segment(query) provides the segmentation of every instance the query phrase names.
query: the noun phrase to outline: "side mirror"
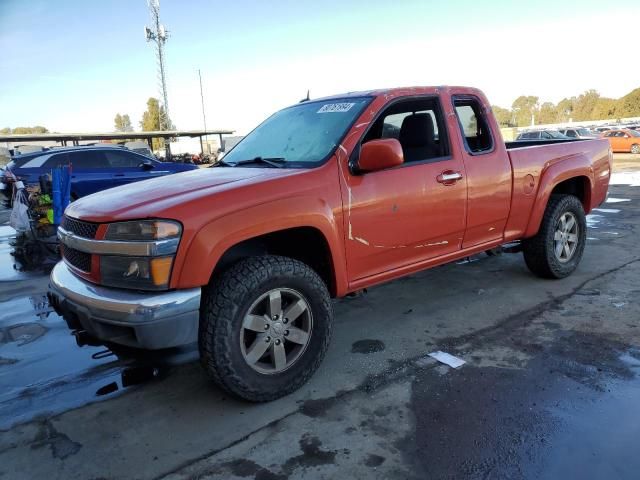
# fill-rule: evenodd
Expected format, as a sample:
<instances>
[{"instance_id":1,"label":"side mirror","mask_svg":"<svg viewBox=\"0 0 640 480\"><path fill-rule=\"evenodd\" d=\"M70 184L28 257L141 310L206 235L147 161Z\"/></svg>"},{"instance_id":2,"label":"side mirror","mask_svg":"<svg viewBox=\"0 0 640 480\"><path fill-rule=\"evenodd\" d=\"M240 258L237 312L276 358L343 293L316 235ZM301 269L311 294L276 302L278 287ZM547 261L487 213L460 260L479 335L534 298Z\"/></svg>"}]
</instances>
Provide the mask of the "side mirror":
<instances>
[{"instance_id":1,"label":"side mirror","mask_svg":"<svg viewBox=\"0 0 640 480\"><path fill-rule=\"evenodd\" d=\"M141 169L146 170L150 170L154 168L154 165L152 161L148 160L144 160L139 165Z\"/></svg>"},{"instance_id":2,"label":"side mirror","mask_svg":"<svg viewBox=\"0 0 640 480\"><path fill-rule=\"evenodd\" d=\"M393 139L383 139L373 140L363 144L361 147L359 158L357 163L358 169L363 172L371 172L390 168L404 164L404 159L402 147L399 140Z\"/></svg>"}]
</instances>

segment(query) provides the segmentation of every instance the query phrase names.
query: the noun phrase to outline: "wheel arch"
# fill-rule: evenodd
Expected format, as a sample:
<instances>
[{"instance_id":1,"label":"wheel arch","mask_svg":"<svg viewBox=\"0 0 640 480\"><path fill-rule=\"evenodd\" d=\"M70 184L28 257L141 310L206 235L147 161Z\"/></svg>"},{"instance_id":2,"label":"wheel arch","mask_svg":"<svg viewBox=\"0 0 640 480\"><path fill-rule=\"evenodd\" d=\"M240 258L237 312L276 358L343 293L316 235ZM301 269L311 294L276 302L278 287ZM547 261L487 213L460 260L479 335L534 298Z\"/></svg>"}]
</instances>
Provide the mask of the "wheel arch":
<instances>
[{"instance_id":1,"label":"wheel arch","mask_svg":"<svg viewBox=\"0 0 640 480\"><path fill-rule=\"evenodd\" d=\"M558 162L550 167L543 175L527 228L526 227L524 238L530 237L534 235L538 232L545 210L550 198L554 194L568 194L576 196L582 203L585 213L589 213L592 209L593 173L592 166L578 163L576 166L567 165L563 162Z\"/></svg>"},{"instance_id":2,"label":"wheel arch","mask_svg":"<svg viewBox=\"0 0 640 480\"><path fill-rule=\"evenodd\" d=\"M332 255L327 239L319 229L311 226L300 226L271 232L245 239L227 248L216 263L211 274L211 280L218 277L231 266L240 260L248 257L260 255L277 255L291 258L301 261L310 267L322 278L332 296L336 295L336 281Z\"/></svg>"},{"instance_id":3,"label":"wheel arch","mask_svg":"<svg viewBox=\"0 0 640 480\"><path fill-rule=\"evenodd\" d=\"M346 293L347 285L341 222L336 219L326 202L313 197L300 197L262 204L213 220L197 231L176 259L176 270L172 278L171 288L188 288L205 285L236 261L251 255L269 254L287 256L304 262L314 269L326 283L332 296L341 296Z\"/></svg>"}]
</instances>

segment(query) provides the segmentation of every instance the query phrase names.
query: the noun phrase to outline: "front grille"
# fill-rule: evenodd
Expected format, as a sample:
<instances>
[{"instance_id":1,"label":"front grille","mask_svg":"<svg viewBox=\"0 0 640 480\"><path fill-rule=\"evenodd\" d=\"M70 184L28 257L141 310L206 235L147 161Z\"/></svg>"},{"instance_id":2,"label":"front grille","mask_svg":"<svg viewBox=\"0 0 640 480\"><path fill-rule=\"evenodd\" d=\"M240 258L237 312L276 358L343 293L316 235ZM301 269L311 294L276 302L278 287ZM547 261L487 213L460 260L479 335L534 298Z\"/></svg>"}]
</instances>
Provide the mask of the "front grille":
<instances>
[{"instance_id":1,"label":"front grille","mask_svg":"<svg viewBox=\"0 0 640 480\"><path fill-rule=\"evenodd\" d=\"M69 247L63 246L62 250L62 254L65 260L70 264L76 268L84 272L91 272L91 254L85 253Z\"/></svg>"},{"instance_id":2,"label":"front grille","mask_svg":"<svg viewBox=\"0 0 640 480\"><path fill-rule=\"evenodd\" d=\"M78 236L91 239L95 238L96 234L99 224L82 221L78 220L65 216L64 216L62 220L61 227L70 232Z\"/></svg>"}]
</instances>

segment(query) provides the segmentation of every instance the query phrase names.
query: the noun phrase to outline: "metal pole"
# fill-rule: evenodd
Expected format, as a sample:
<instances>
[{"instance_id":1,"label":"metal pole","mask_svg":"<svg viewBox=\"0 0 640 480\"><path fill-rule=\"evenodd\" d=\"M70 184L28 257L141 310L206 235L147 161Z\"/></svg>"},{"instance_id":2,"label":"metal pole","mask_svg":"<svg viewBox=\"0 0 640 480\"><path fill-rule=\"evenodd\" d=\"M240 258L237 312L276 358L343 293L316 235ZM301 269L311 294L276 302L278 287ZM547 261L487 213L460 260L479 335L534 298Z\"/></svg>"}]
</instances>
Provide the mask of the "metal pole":
<instances>
[{"instance_id":1,"label":"metal pole","mask_svg":"<svg viewBox=\"0 0 640 480\"><path fill-rule=\"evenodd\" d=\"M199 80L201 97L201 103L203 118L204 131L206 132L207 130L206 123L206 119L204 103L203 91L201 73L200 69L198 69ZM201 154L205 155L204 154L202 135L200 138L201 148ZM207 137L205 132L205 142L207 141Z\"/></svg>"}]
</instances>

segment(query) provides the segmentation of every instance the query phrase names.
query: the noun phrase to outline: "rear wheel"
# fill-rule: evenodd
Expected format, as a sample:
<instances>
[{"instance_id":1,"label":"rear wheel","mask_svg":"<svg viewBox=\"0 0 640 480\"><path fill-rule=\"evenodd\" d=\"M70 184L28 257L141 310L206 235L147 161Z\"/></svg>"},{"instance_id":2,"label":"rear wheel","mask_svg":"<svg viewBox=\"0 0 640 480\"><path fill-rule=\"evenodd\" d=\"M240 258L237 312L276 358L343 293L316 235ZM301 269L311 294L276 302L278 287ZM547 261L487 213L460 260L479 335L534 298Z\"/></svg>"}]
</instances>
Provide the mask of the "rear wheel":
<instances>
[{"instance_id":1,"label":"rear wheel","mask_svg":"<svg viewBox=\"0 0 640 480\"><path fill-rule=\"evenodd\" d=\"M323 359L331 336L332 312L329 294L325 284L315 271L303 263L286 257L263 256L244 259L233 266L203 291L199 335L199 346L202 365L213 380L222 388L235 396L251 401L270 401L290 393L302 386L313 374Z\"/></svg>"},{"instance_id":2,"label":"rear wheel","mask_svg":"<svg viewBox=\"0 0 640 480\"><path fill-rule=\"evenodd\" d=\"M636 154L640 154L640 144L633 144L631 148L631 153Z\"/></svg>"},{"instance_id":3,"label":"rear wheel","mask_svg":"<svg viewBox=\"0 0 640 480\"><path fill-rule=\"evenodd\" d=\"M582 257L586 241L586 217L580 200L572 195L552 195L549 201L538 233L533 237L523 241L523 251L526 264L533 273L544 278L563 278L571 274L577 267Z\"/></svg>"}]
</instances>

